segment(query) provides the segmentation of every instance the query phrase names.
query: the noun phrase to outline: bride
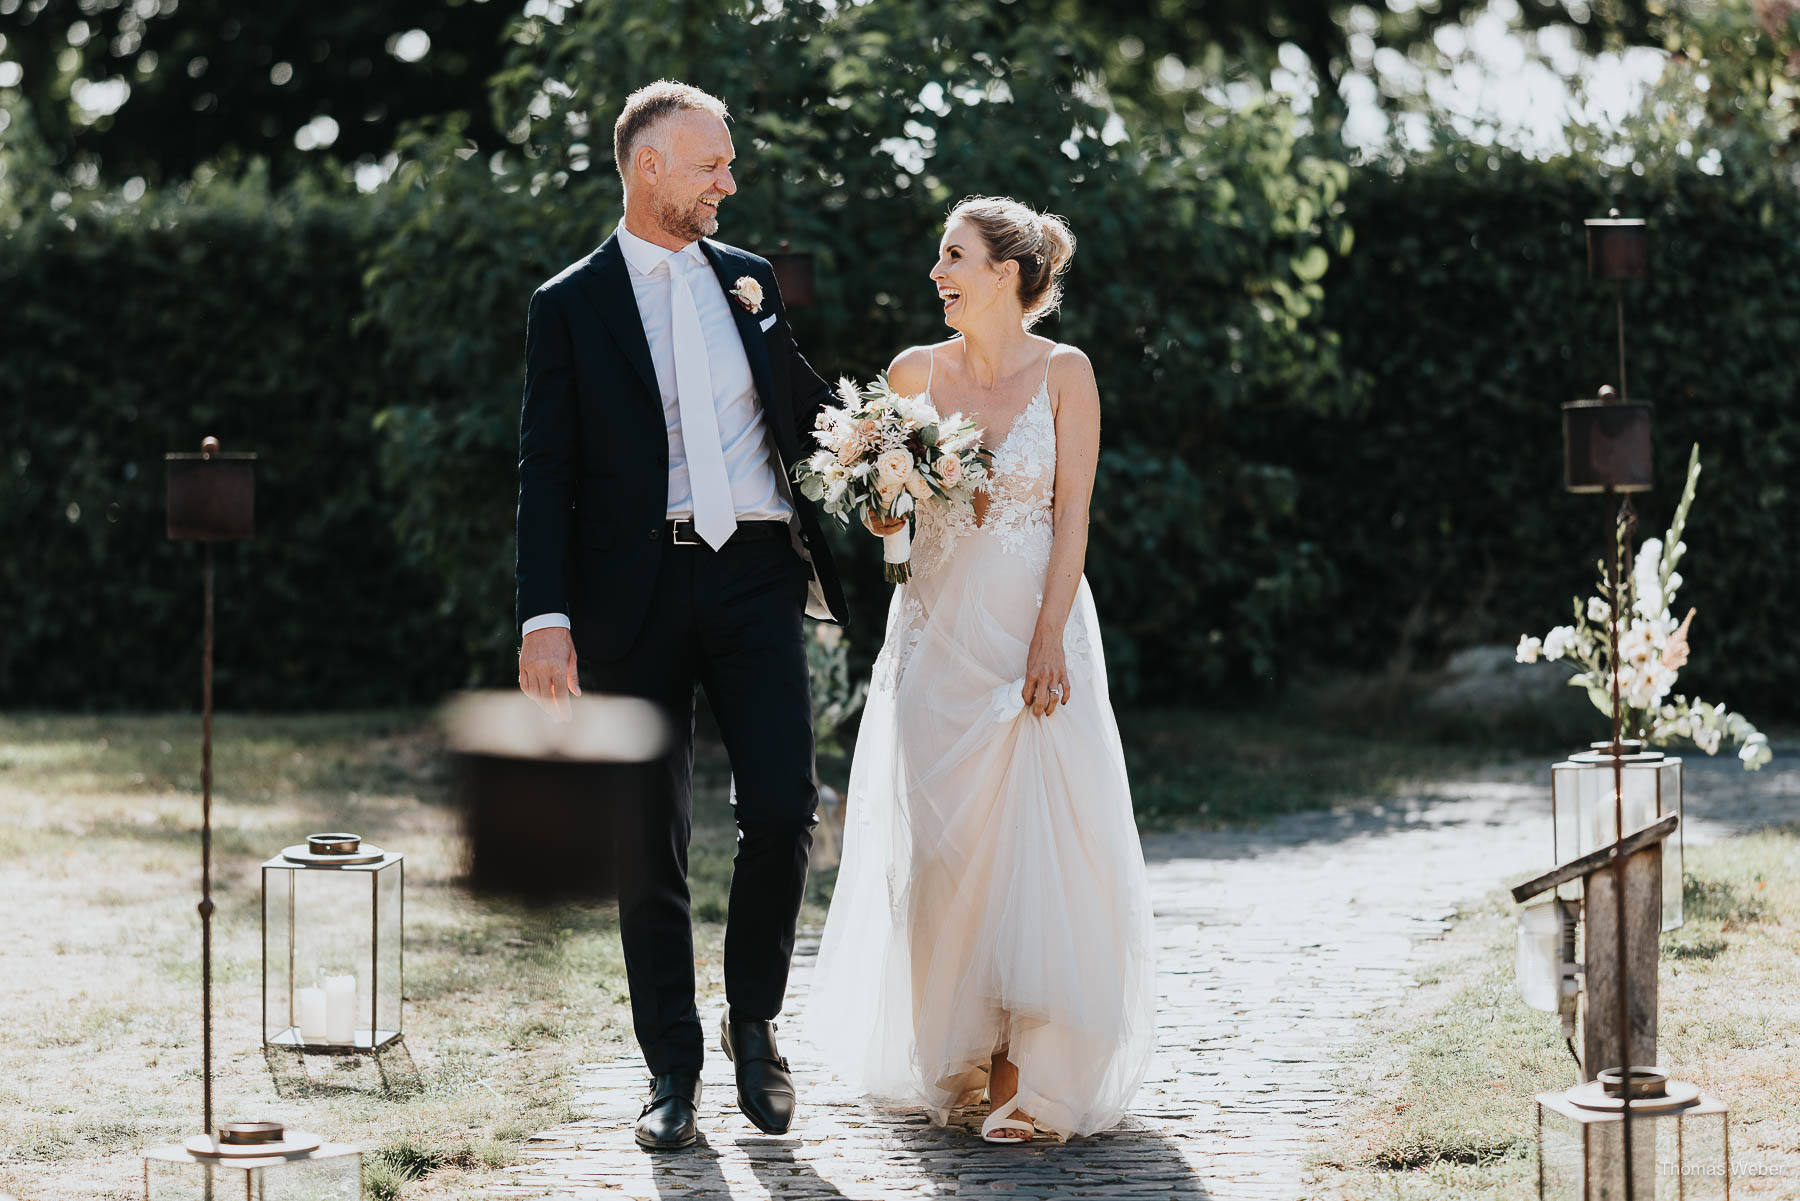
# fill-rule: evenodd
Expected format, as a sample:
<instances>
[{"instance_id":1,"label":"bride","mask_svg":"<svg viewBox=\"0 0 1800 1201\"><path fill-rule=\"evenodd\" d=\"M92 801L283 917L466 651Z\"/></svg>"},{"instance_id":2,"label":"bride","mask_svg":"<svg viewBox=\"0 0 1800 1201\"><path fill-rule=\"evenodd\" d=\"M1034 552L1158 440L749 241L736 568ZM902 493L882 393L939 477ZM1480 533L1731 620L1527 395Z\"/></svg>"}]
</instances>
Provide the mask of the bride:
<instances>
[{"instance_id":1,"label":"bride","mask_svg":"<svg viewBox=\"0 0 1800 1201\"><path fill-rule=\"evenodd\" d=\"M1082 573L1101 422L1097 385L1085 354L1029 332L1055 306L1075 241L1063 221L1006 198L970 198L951 211L931 275L957 339L904 351L888 369L892 388L982 425L993 471L972 515L927 502L918 508L910 581L897 587L855 748L843 858L808 1009L813 1037L842 1076L873 1097L928 1108L938 1122L988 1096L983 1136L994 1143L1087 1134L1116 1125L1143 1079L1153 1039L1154 1001L1150 903L1092 597Z\"/></svg>"}]
</instances>

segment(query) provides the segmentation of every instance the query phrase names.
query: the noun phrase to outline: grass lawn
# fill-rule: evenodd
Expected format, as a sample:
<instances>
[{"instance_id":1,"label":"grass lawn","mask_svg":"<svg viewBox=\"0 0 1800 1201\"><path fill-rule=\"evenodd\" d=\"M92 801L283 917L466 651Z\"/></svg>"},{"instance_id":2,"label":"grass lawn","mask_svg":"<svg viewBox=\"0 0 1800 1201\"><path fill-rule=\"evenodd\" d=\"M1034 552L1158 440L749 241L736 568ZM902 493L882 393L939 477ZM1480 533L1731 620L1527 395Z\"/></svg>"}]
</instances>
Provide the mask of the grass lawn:
<instances>
[{"instance_id":1,"label":"grass lawn","mask_svg":"<svg viewBox=\"0 0 1800 1201\"><path fill-rule=\"evenodd\" d=\"M475 1175L513 1160L528 1135L575 1117L571 1088L576 1066L635 1053L613 911L605 905L534 910L474 899L459 886L457 825L427 714L219 717L215 731L215 1109L220 1120L269 1116L367 1147L370 1197L417 1193L427 1177L431 1196L467 1195ZM139 1197L141 1148L193 1134L199 1125L199 719L191 715L139 717L0 716L0 1052L0 1192L26 1201ZM425 1090L409 1099L383 1099L370 1065L311 1060L312 1095L278 1098L260 1051L259 863L307 833L345 828L407 856L405 1029ZM1365 795L1499 756L1494 752L1327 731L1285 713L1154 710L1121 715L1136 794L1145 823L1221 825ZM733 838L725 797L728 768L716 741L701 742L692 871L700 981L712 1005L722 989L720 949ZM832 877L815 876L802 922L821 923ZM842 786L847 764L824 761L825 778Z\"/></svg>"},{"instance_id":2,"label":"grass lawn","mask_svg":"<svg viewBox=\"0 0 1800 1201\"><path fill-rule=\"evenodd\" d=\"M1565 1089L1577 1080L1555 1016L1528 1009L1517 997L1512 963L1515 911L1508 895L1497 893L1465 916L1448 936L1434 973L1400 1003L1381 1012L1338 1076L1338 1083L1355 1097L1336 1147L1323 1163L1319 1196L1367 1201L1514 1201L1536 1196L1535 1093ZM1800 930L1800 825L1687 847L1686 925L1664 935L1660 980L1659 1043L1662 1068L1723 1099L1729 1107L1733 1197L1800 1197L1800 958L1793 953Z\"/></svg>"}]
</instances>

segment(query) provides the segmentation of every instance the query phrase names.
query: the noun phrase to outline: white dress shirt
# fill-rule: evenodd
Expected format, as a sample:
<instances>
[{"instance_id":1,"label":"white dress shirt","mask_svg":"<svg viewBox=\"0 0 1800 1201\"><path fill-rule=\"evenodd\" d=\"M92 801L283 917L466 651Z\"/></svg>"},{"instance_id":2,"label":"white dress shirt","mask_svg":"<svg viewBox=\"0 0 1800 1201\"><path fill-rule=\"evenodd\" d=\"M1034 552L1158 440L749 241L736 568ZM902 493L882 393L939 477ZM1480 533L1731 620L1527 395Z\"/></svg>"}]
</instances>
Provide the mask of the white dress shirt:
<instances>
[{"instance_id":1,"label":"white dress shirt","mask_svg":"<svg viewBox=\"0 0 1800 1201\"><path fill-rule=\"evenodd\" d=\"M726 291L697 242L672 251L634 235L621 221L616 234L627 268L655 373L667 430L669 467L666 518L691 519L692 505L686 453L681 433L672 328L671 270L682 270L697 307L706 346L720 441L737 520L791 520L795 513L780 478L754 380ZM526 620L521 635L538 629L571 624L565 613L546 613Z\"/></svg>"}]
</instances>

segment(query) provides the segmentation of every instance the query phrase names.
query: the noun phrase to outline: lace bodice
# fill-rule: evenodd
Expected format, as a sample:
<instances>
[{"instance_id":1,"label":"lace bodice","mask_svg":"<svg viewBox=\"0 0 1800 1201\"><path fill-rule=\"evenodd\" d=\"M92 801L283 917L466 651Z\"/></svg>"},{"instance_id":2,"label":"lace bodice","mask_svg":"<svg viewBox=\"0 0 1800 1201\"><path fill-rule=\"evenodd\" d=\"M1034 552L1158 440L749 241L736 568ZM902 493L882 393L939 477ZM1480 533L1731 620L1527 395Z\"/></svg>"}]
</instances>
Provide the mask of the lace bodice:
<instances>
[{"instance_id":1,"label":"lace bodice","mask_svg":"<svg viewBox=\"0 0 1800 1201\"><path fill-rule=\"evenodd\" d=\"M960 540L978 531L991 534L1001 549L1024 560L1034 575L1047 569L1053 538L1053 509L1056 460L1055 424L1046 379L993 450L992 472L984 490L988 504L979 524L970 512L931 502L920 506L912 555L914 576L926 576L944 566ZM920 398L932 404L929 389Z\"/></svg>"}]
</instances>

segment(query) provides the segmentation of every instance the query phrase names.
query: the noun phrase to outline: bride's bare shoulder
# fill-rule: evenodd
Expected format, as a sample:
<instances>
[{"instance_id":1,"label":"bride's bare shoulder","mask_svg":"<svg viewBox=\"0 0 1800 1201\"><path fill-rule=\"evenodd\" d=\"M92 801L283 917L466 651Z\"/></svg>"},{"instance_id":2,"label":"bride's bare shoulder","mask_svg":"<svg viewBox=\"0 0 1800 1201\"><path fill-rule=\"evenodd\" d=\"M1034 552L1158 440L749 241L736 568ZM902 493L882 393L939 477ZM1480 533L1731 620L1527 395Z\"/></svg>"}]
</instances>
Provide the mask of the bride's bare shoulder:
<instances>
[{"instance_id":1,"label":"bride's bare shoulder","mask_svg":"<svg viewBox=\"0 0 1800 1201\"><path fill-rule=\"evenodd\" d=\"M925 391L932 376L931 357L936 348L922 345L910 347L898 354L892 361L887 370L889 385L900 395L915 396Z\"/></svg>"},{"instance_id":2,"label":"bride's bare shoulder","mask_svg":"<svg viewBox=\"0 0 1800 1201\"><path fill-rule=\"evenodd\" d=\"M1078 407L1097 406L1098 392L1094 371L1088 356L1078 347L1063 343L1055 343L1051 351L1047 367L1047 381L1053 410L1060 412L1066 402L1073 401Z\"/></svg>"}]
</instances>

